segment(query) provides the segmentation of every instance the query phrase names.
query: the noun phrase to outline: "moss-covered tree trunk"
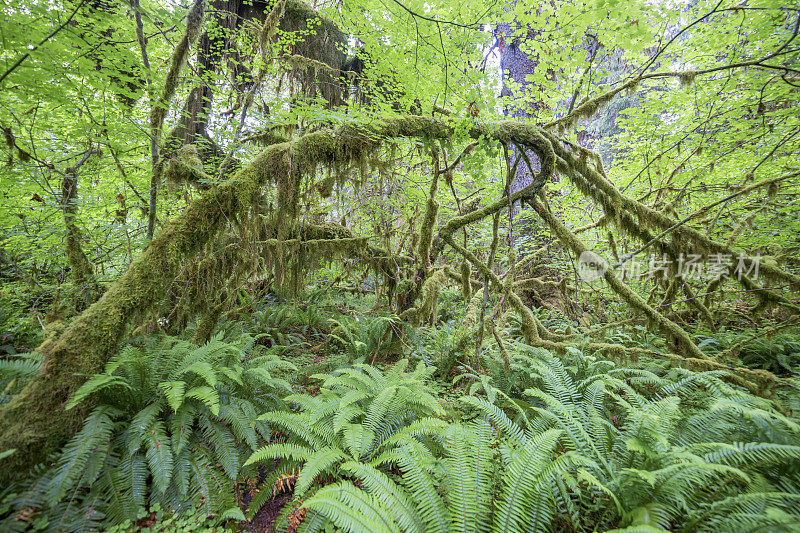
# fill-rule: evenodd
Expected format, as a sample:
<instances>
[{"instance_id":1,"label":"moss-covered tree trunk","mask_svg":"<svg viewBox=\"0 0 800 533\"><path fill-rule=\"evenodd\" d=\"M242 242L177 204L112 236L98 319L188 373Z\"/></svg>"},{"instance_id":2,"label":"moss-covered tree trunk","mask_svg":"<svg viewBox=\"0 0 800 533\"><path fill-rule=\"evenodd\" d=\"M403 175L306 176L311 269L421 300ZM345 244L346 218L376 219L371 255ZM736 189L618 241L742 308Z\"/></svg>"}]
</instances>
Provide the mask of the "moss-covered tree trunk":
<instances>
[{"instance_id":1,"label":"moss-covered tree trunk","mask_svg":"<svg viewBox=\"0 0 800 533\"><path fill-rule=\"evenodd\" d=\"M61 204L67 233L65 237L65 250L69 263L73 280L79 288L85 300L78 305L78 309L83 309L95 301L101 293L101 288L95 277L92 265L81 246L81 233L76 224L78 179L77 167L67 169L62 180ZM92 152L90 151L81 163L86 161Z\"/></svg>"}]
</instances>

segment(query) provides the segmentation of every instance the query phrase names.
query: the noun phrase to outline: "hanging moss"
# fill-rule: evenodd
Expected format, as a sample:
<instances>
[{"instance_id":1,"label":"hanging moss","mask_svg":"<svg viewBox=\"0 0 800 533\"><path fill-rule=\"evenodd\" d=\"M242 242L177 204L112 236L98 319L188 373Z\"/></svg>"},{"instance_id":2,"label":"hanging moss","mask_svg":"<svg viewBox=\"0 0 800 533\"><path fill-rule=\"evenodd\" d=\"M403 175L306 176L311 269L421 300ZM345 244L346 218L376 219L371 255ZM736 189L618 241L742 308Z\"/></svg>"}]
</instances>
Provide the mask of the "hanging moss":
<instances>
[{"instance_id":1,"label":"hanging moss","mask_svg":"<svg viewBox=\"0 0 800 533\"><path fill-rule=\"evenodd\" d=\"M434 197L430 197L427 202L426 212L421 225L419 243L419 254L421 265L425 268L430 267L431 261L430 254L433 237L433 228L438 214L439 204Z\"/></svg>"},{"instance_id":2,"label":"hanging moss","mask_svg":"<svg viewBox=\"0 0 800 533\"><path fill-rule=\"evenodd\" d=\"M694 84L695 79L698 72L691 70L682 72L678 75L681 87L688 87Z\"/></svg>"},{"instance_id":3,"label":"hanging moss","mask_svg":"<svg viewBox=\"0 0 800 533\"><path fill-rule=\"evenodd\" d=\"M304 68L292 69L291 76L304 90L304 94L309 97L321 97L331 106L341 105L344 101L344 86L338 72L343 69L347 59L345 51L348 47L347 34L341 31L333 21L321 15L308 4L297 0L287 0L280 21L279 30L295 37L292 43L292 52L303 62L312 62L320 68Z\"/></svg>"},{"instance_id":4,"label":"hanging moss","mask_svg":"<svg viewBox=\"0 0 800 533\"><path fill-rule=\"evenodd\" d=\"M170 158L164 173L164 178L168 183L177 184L187 184L198 185L206 189L214 179L204 172L203 165L196 148L194 145L185 145L176 151L173 157Z\"/></svg>"},{"instance_id":5,"label":"hanging moss","mask_svg":"<svg viewBox=\"0 0 800 533\"><path fill-rule=\"evenodd\" d=\"M262 58L265 65L271 63L272 57L268 52L268 45L272 40L278 28L280 21L284 16L287 0L278 0L270 11L260 29L259 42Z\"/></svg>"},{"instance_id":6,"label":"hanging moss","mask_svg":"<svg viewBox=\"0 0 800 533\"><path fill-rule=\"evenodd\" d=\"M477 290L468 303L463 321L464 328L471 331L476 327L478 318L478 308L482 300L482 294Z\"/></svg>"},{"instance_id":7,"label":"hanging moss","mask_svg":"<svg viewBox=\"0 0 800 533\"><path fill-rule=\"evenodd\" d=\"M598 201L604 209L607 216L613 218L621 229L645 242L650 242L655 236L648 232L647 227L661 231L670 230L673 237L677 242L691 243L697 253L730 255L731 259L731 269L735 267L741 253L711 239L703 232L686 225L678 225L677 221L633 199L624 196L617 187L599 172L583 162L587 158L583 158L578 154L589 150L571 143L561 142L549 132L543 134L550 140L558 158L564 159L563 165L575 171L564 175L569 178L582 193ZM769 280L780 281L790 284L791 290L800 291L800 277L781 269L774 265L760 265L759 273ZM667 254L669 245L664 242L659 242L660 252ZM746 266L755 261L755 258L744 256ZM570 153L564 144L576 153ZM766 185L765 181L758 186ZM782 178L772 178L778 180Z\"/></svg>"},{"instance_id":8,"label":"hanging moss","mask_svg":"<svg viewBox=\"0 0 800 533\"><path fill-rule=\"evenodd\" d=\"M643 313L659 327L669 339L674 339L686 356L704 360L705 356L697 347L686 332L679 326L650 306L637 294L621 281L617 277L611 268L604 271L603 276L611 288L631 306ZM582 242L557 219L536 199L528 202L551 229L561 242L578 256L588 250Z\"/></svg>"},{"instance_id":9,"label":"hanging moss","mask_svg":"<svg viewBox=\"0 0 800 533\"><path fill-rule=\"evenodd\" d=\"M425 279L421 287L420 294L420 305L408 309L401 314L401 318L409 320L416 325L431 324L435 323L437 314L437 304L439 294L443 285L448 279L446 268L438 269Z\"/></svg>"},{"instance_id":10,"label":"hanging moss","mask_svg":"<svg viewBox=\"0 0 800 533\"><path fill-rule=\"evenodd\" d=\"M336 180L336 176L330 173L324 180L318 182L315 186L320 195L324 199L329 198L332 194L334 185Z\"/></svg>"},{"instance_id":11,"label":"hanging moss","mask_svg":"<svg viewBox=\"0 0 800 533\"><path fill-rule=\"evenodd\" d=\"M767 190L768 196L771 198L775 198L777 195L779 191L780 187L780 183L776 180L769 183Z\"/></svg>"}]
</instances>

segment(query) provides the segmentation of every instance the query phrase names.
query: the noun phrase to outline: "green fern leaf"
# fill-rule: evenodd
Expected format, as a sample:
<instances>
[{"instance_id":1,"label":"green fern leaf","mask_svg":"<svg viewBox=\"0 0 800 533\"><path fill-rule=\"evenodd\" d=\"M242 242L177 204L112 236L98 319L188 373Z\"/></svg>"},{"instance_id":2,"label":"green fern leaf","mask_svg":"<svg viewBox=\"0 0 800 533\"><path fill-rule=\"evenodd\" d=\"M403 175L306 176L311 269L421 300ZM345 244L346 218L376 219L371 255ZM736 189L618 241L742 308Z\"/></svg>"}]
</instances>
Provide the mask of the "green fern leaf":
<instances>
[{"instance_id":1,"label":"green fern leaf","mask_svg":"<svg viewBox=\"0 0 800 533\"><path fill-rule=\"evenodd\" d=\"M198 387L194 387L185 393L185 397L190 398L194 398L200 401L206 405L214 416L219 415L220 405L220 401L219 394L217 390L208 386L200 386Z\"/></svg>"},{"instance_id":2,"label":"green fern leaf","mask_svg":"<svg viewBox=\"0 0 800 533\"><path fill-rule=\"evenodd\" d=\"M163 382L158 385L159 388L164 394L170 407L171 407L176 413L182 404L185 397L185 393L186 383L182 381L166 381L168 382Z\"/></svg>"},{"instance_id":3,"label":"green fern leaf","mask_svg":"<svg viewBox=\"0 0 800 533\"><path fill-rule=\"evenodd\" d=\"M303 467L298 475L294 490L295 496L302 497L312 485L317 476L327 471L333 466L343 461L346 457L341 450L326 447L316 451L307 458Z\"/></svg>"},{"instance_id":4,"label":"green fern leaf","mask_svg":"<svg viewBox=\"0 0 800 533\"><path fill-rule=\"evenodd\" d=\"M166 433L163 422L157 420L145 435L145 441L146 449L145 453L150 471L153 477L153 482L156 489L161 494L165 493L170 483L172 477L174 464L169 435Z\"/></svg>"},{"instance_id":5,"label":"green fern leaf","mask_svg":"<svg viewBox=\"0 0 800 533\"><path fill-rule=\"evenodd\" d=\"M88 396L103 389L113 386L120 386L132 390L132 388L128 383L118 376L103 374L97 374L90 378L77 390L66 404L64 410L70 410L85 399Z\"/></svg>"},{"instance_id":6,"label":"green fern leaf","mask_svg":"<svg viewBox=\"0 0 800 533\"><path fill-rule=\"evenodd\" d=\"M338 527L352 533L401 533L399 527L391 519L389 514L383 506L373 497L347 481L324 487L303 503L303 507L315 510L328 518Z\"/></svg>"}]
</instances>

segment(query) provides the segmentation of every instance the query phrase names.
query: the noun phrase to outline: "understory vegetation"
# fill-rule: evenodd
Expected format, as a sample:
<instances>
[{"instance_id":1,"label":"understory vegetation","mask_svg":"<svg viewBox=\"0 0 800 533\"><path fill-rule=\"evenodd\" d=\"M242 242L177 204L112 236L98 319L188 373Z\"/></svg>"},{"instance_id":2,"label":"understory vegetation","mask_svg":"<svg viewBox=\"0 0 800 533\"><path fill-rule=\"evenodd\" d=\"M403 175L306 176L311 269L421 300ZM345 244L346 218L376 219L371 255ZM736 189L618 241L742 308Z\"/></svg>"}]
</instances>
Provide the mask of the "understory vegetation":
<instances>
[{"instance_id":1,"label":"understory vegetation","mask_svg":"<svg viewBox=\"0 0 800 533\"><path fill-rule=\"evenodd\" d=\"M645 356L634 363L616 362L579 344L561 354L527 345L514 321L502 326L508 360L500 359L497 346L487 343L477 355L459 344L465 312L456 310L446 319L422 328L401 325L394 315L364 313L375 298L308 294L305 299L269 302L253 313L251 321L231 324L202 346L165 334L136 335L96 374L89 376L64 409L91 398L93 406L79 430L62 449L3 495L4 531L98 529L176 531L248 524L266 506L282 502L272 525L278 531L527 531L532 530L601 531L794 531L800 524L800 400L791 390L760 398L726 381L724 371L694 372ZM793 334L775 334L742 354L743 363L793 361L800 338ZM39 371L42 358L24 352L2 360L0 370L7 397ZM740 340L736 333L699 334L709 349L722 350ZM651 348L652 337L610 332L608 342ZM571 327L564 315L548 312L541 318L551 327ZM455 304L461 296L454 292L445 297ZM395 335L400 348L386 349Z\"/></svg>"},{"instance_id":2,"label":"understory vegetation","mask_svg":"<svg viewBox=\"0 0 800 533\"><path fill-rule=\"evenodd\" d=\"M540 3L434 0L32 0L0 3L0 128L3 140L0 180L0 532L138 531L363 532L800 532L800 5L770 0L665 1L567 0Z\"/></svg>"}]
</instances>

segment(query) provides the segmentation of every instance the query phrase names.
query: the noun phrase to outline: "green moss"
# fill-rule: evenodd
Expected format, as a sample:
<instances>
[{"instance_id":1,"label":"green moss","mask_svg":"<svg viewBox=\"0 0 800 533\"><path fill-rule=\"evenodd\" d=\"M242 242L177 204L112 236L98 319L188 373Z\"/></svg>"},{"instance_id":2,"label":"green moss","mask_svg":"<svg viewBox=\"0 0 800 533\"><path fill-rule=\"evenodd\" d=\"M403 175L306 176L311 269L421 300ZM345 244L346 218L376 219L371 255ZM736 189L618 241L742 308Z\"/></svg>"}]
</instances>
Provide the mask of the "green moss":
<instances>
[{"instance_id":1,"label":"green moss","mask_svg":"<svg viewBox=\"0 0 800 533\"><path fill-rule=\"evenodd\" d=\"M697 347L686 332L679 326L667 318L662 314L647 304L645 300L632 290L618 278L612 269L608 269L604 272L603 277L614 292L635 309L641 312L658 326L667 337L676 341L680 349L684 352L686 357L691 357L704 360L705 356ZM528 202L556 235L560 241L577 255L587 251L586 247L577 236L568 229L557 219L537 200Z\"/></svg>"},{"instance_id":2,"label":"green moss","mask_svg":"<svg viewBox=\"0 0 800 533\"><path fill-rule=\"evenodd\" d=\"M685 71L678 74L679 79L681 87L688 87L694 84L695 79L698 72L691 70L688 71Z\"/></svg>"},{"instance_id":3,"label":"green moss","mask_svg":"<svg viewBox=\"0 0 800 533\"><path fill-rule=\"evenodd\" d=\"M636 90L641 79L635 78L615 88L605 92L593 98L583 100L570 114L545 124L544 129L555 128L561 131L576 124L581 118L589 118L609 104L614 97L621 92L630 92Z\"/></svg>"},{"instance_id":4,"label":"green moss","mask_svg":"<svg viewBox=\"0 0 800 533\"><path fill-rule=\"evenodd\" d=\"M430 267L431 261L430 254L433 237L433 227L437 218L439 208L439 204L434 197L430 197L427 202L426 212L420 229L419 248L419 255L422 267L426 268Z\"/></svg>"},{"instance_id":5,"label":"green moss","mask_svg":"<svg viewBox=\"0 0 800 533\"><path fill-rule=\"evenodd\" d=\"M471 282L471 269L470 264L467 260L463 260L460 265L461 283L461 290L464 301L469 302L471 298L472 291Z\"/></svg>"}]
</instances>

